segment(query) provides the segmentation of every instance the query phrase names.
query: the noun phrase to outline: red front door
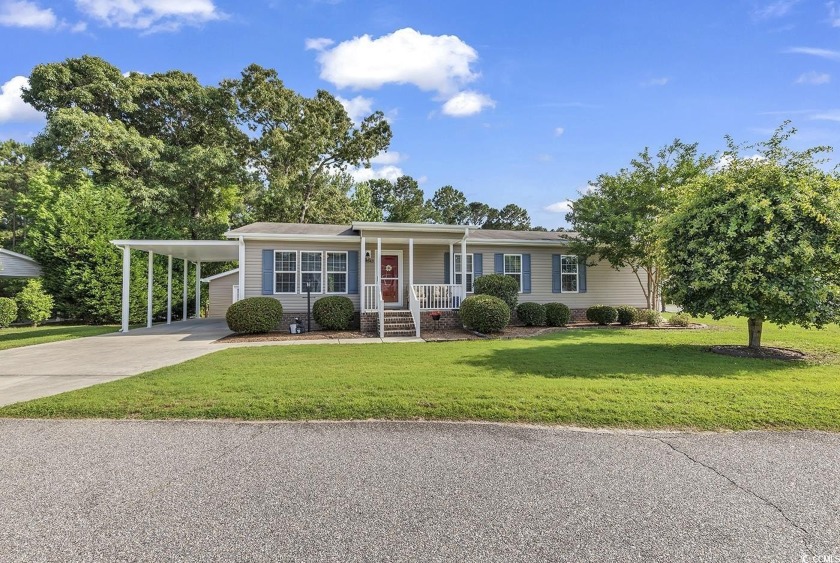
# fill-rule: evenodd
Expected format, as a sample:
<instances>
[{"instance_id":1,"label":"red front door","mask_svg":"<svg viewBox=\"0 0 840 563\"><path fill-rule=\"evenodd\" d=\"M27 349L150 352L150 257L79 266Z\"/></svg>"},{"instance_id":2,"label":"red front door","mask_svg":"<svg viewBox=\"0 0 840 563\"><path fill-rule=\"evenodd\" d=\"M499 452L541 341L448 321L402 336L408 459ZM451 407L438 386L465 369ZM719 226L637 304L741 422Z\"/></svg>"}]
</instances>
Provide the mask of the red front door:
<instances>
[{"instance_id":1,"label":"red front door","mask_svg":"<svg viewBox=\"0 0 840 563\"><path fill-rule=\"evenodd\" d=\"M381 260L381 284L384 303L396 303L400 302L399 274L399 257L396 255L383 254Z\"/></svg>"}]
</instances>

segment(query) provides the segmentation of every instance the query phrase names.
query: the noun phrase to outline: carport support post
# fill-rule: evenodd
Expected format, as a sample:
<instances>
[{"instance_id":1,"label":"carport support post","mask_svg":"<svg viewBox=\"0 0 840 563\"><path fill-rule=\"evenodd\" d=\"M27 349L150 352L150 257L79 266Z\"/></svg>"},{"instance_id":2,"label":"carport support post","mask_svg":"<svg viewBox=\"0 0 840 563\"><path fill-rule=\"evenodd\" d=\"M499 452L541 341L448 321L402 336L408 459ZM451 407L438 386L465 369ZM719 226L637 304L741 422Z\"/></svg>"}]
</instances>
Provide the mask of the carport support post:
<instances>
[{"instance_id":1,"label":"carport support post","mask_svg":"<svg viewBox=\"0 0 840 563\"><path fill-rule=\"evenodd\" d=\"M148 258L147 287L147 327L152 327L153 303L153 275L154 253L150 251Z\"/></svg>"},{"instance_id":2,"label":"carport support post","mask_svg":"<svg viewBox=\"0 0 840 563\"><path fill-rule=\"evenodd\" d=\"M171 324L172 318L172 286L173 264L173 259L170 254L168 257L167 284L167 318L166 323L167 325Z\"/></svg>"},{"instance_id":3,"label":"carport support post","mask_svg":"<svg viewBox=\"0 0 840 563\"><path fill-rule=\"evenodd\" d=\"M365 274L366 264L366 239L362 235L360 243L359 277L360 277L359 283L360 287L360 314L364 314L367 305L366 302Z\"/></svg>"},{"instance_id":4,"label":"carport support post","mask_svg":"<svg viewBox=\"0 0 840 563\"><path fill-rule=\"evenodd\" d=\"M461 241L461 275L462 273L461 302L465 299L467 295L467 251L466 232L464 237ZM454 275L454 268L453 273Z\"/></svg>"},{"instance_id":5,"label":"carport support post","mask_svg":"<svg viewBox=\"0 0 840 563\"><path fill-rule=\"evenodd\" d=\"M201 261L197 261L196 264L195 297L195 318L198 319L200 318L201 304Z\"/></svg>"},{"instance_id":6,"label":"carport support post","mask_svg":"<svg viewBox=\"0 0 840 563\"><path fill-rule=\"evenodd\" d=\"M122 323L121 332L126 333L129 329L130 294L130 287L131 269L130 264L131 258L130 251L130 247L126 245L123 248L123 268L122 291Z\"/></svg>"},{"instance_id":7,"label":"carport support post","mask_svg":"<svg viewBox=\"0 0 840 563\"><path fill-rule=\"evenodd\" d=\"M189 263L186 257L183 261L183 292L182 315L182 320L185 321L188 319L188 271Z\"/></svg>"},{"instance_id":8,"label":"carport support post","mask_svg":"<svg viewBox=\"0 0 840 563\"><path fill-rule=\"evenodd\" d=\"M239 270L238 275L238 292L237 299L241 300L245 298L245 264L246 258L245 254L246 250L244 237L239 237L238 258L238 266Z\"/></svg>"}]
</instances>

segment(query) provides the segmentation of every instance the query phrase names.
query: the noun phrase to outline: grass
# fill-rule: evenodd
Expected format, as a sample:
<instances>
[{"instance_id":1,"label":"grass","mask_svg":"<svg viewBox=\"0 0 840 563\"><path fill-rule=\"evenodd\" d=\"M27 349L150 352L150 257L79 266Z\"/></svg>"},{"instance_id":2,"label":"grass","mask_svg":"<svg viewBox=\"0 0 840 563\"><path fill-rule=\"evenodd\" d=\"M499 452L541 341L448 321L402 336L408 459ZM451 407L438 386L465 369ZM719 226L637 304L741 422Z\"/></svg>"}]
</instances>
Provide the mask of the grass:
<instances>
[{"instance_id":1,"label":"grass","mask_svg":"<svg viewBox=\"0 0 840 563\"><path fill-rule=\"evenodd\" d=\"M17 327L0 329L0 350L45 343L98 335L116 331L119 327L111 326L69 325L54 325L38 326L40 327Z\"/></svg>"},{"instance_id":2,"label":"grass","mask_svg":"<svg viewBox=\"0 0 840 563\"><path fill-rule=\"evenodd\" d=\"M184 363L130 378L0 409L0 417L202 418L265 419L429 419L509 421L606 427L721 429L813 429L840 430L840 327L820 331L766 326L763 344L802 349L813 356L808 362L789 362L727 357L707 352L712 344L743 344L747 337L746 321L724 320L705 330L663 331L612 329L570 330L530 339L416 344L385 344L241 348L225 350Z\"/></svg>"}]
</instances>

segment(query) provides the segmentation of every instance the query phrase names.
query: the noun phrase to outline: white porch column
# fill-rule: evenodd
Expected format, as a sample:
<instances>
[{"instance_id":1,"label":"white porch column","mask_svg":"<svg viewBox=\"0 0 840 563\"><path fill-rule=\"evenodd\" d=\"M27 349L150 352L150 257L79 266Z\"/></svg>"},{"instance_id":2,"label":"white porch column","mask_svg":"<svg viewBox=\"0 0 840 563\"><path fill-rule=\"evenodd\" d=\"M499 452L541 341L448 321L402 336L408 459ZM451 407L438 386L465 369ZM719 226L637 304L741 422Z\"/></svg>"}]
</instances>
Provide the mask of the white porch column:
<instances>
[{"instance_id":1,"label":"white porch column","mask_svg":"<svg viewBox=\"0 0 840 563\"><path fill-rule=\"evenodd\" d=\"M153 275L154 253L150 251L148 258L147 285L147 327L152 327L153 303Z\"/></svg>"},{"instance_id":2,"label":"white porch column","mask_svg":"<svg viewBox=\"0 0 840 563\"><path fill-rule=\"evenodd\" d=\"M167 319L166 321L167 325L171 324L172 318L172 285L173 263L173 259L170 254L168 257L167 284Z\"/></svg>"},{"instance_id":3,"label":"white porch column","mask_svg":"<svg viewBox=\"0 0 840 563\"><path fill-rule=\"evenodd\" d=\"M195 293L196 297L195 306L195 318L200 320L201 302L201 261L197 261L196 266Z\"/></svg>"},{"instance_id":4,"label":"white porch column","mask_svg":"<svg viewBox=\"0 0 840 563\"><path fill-rule=\"evenodd\" d=\"M462 302L466 298L467 294L467 262L466 235L461 241L461 253L462 277L461 296Z\"/></svg>"},{"instance_id":5,"label":"white porch column","mask_svg":"<svg viewBox=\"0 0 840 563\"><path fill-rule=\"evenodd\" d=\"M366 296L365 282L366 258L366 239L362 235L360 245L359 275L360 295L359 299L360 301L360 313L364 313L366 306L365 300Z\"/></svg>"},{"instance_id":6,"label":"white porch column","mask_svg":"<svg viewBox=\"0 0 840 563\"><path fill-rule=\"evenodd\" d=\"M185 258L183 261L183 296L182 311L182 321L186 321L188 318L188 273L189 261Z\"/></svg>"},{"instance_id":7,"label":"white porch column","mask_svg":"<svg viewBox=\"0 0 840 563\"><path fill-rule=\"evenodd\" d=\"M244 237L239 237L239 256L238 265L239 269L238 276L238 300L241 300L245 298L245 244Z\"/></svg>"},{"instance_id":8,"label":"white porch column","mask_svg":"<svg viewBox=\"0 0 840 563\"><path fill-rule=\"evenodd\" d=\"M382 263L381 259L382 255L382 251L381 238L377 238L377 248L376 273L375 271L376 276L377 292L381 287L381 273Z\"/></svg>"},{"instance_id":9,"label":"white porch column","mask_svg":"<svg viewBox=\"0 0 840 563\"><path fill-rule=\"evenodd\" d=\"M449 264L450 278L448 283L454 285L455 281L454 260L453 244L451 241L449 244Z\"/></svg>"},{"instance_id":10,"label":"white porch column","mask_svg":"<svg viewBox=\"0 0 840 563\"><path fill-rule=\"evenodd\" d=\"M122 301L122 323L121 332L128 332L129 330L130 293L130 285L131 269L130 264L131 258L129 245L128 246L123 247L123 258Z\"/></svg>"},{"instance_id":11,"label":"white porch column","mask_svg":"<svg viewBox=\"0 0 840 563\"><path fill-rule=\"evenodd\" d=\"M414 282L414 247L413 238L410 238L408 247L409 253L409 286L413 288Z\"/></svg>"}]
</instances>

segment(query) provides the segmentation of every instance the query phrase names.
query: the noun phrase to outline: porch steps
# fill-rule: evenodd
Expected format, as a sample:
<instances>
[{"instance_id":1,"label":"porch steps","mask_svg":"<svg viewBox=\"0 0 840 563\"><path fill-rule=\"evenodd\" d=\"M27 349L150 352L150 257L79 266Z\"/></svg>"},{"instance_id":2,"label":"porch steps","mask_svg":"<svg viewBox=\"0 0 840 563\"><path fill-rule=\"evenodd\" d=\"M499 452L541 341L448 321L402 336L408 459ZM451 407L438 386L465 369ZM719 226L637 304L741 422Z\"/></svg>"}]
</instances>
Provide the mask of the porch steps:
<instances>
[{"instance_id":1,"label":"porch steps","mask_svg":"<svg viewBox=\"0 0 840 563\"><path fill-rule=\"evenodd\" d=\"M398 310L386 310L384 316L384 337L409 336L415 336L416 333L414 321L410 311Z\"/></svg>"}]
</instances>

